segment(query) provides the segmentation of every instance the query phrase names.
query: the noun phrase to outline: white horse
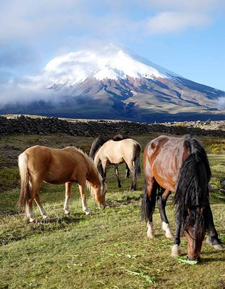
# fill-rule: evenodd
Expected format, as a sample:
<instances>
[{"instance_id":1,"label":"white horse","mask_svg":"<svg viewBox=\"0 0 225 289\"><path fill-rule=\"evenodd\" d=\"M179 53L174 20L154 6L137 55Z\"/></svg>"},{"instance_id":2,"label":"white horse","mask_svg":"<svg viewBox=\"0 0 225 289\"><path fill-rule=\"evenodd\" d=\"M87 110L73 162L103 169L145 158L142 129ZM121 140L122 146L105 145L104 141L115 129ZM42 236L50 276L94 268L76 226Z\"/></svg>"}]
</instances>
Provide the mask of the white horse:
<instances>
[{"instance_id":1,"label":"white horse","mask_svg":"<svg viewBox=\"0 0 225 289\"><path fill-rule=\"evenodd\" d=\"M112 164L116 167L122 163L126 163L131 172L133 177L131 189L136 191L137 173L140 168L140 156L141 148L140 144L136 141L132 139L122 139L124 140L116 141L110 140L104 143L95 154L94 161L95 166L98 167L100 163L103 170L103 177L106 178L106 168L107 164ZM119 184L120 182L118 173L117 178Z\"/></svg>"}]
</instances>

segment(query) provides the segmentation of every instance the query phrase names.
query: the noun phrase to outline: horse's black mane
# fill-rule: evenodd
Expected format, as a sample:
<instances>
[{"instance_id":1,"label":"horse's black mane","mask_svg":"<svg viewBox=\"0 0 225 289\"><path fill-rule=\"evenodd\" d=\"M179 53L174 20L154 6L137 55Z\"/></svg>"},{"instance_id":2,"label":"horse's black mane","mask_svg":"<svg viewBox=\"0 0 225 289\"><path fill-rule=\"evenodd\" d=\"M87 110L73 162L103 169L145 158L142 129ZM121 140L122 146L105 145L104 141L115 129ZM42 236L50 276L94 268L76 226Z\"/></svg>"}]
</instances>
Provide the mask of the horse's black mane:
<instances>
[{"instance_id":1,"label":"horse's black mane","mask_svg":"<svg viewBox=\"0 0 225 289\"><path fill-rule=\"evenodd\" d=\"M179 175L177 189L176 189L174 201L177 206L177 217L184 230L187 225L192 225L192 227L194 223L197 227L203 228L204 219L202 214L200 212L201 208L203 208L209 203L208 196L208 183L211 176L211 172L206 152L199 140L194 137L188 135L184 137L184 141L183 145L186 145L190 150L190 154L183 163Z\"/></svg>"},{"instance_id":2,"label":"horse's black mane","mask_svg":"<svg viewBox=\"0 0 225 289\"><path fill-rule=\"evenodd\" d=\"M89 156L94 159L95 155L98 150L103 144L109 140L120 141L120 140L128 138L127 136L124 136L120 134L116 134L118 135L110 136L103 136L99 135L93 142L90 150Z\"/></svg>"}]
</instances>

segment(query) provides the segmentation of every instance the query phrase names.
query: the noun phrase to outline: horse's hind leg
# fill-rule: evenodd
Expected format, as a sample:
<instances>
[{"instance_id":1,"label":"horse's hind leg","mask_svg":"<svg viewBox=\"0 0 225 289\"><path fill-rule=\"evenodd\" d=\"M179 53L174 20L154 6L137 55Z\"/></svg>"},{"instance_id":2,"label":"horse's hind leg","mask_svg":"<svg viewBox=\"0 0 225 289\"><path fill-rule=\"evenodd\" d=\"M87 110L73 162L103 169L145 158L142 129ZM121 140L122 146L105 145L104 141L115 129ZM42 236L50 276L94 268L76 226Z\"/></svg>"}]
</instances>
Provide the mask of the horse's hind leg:
<instances>
[{"instance_id":1,"label":"horse's hind leg","mask_svg":"<svg viewBox=\"0 0 225 289\"><path fill-rule=\"evenodd\" d=\"M212 245L215 249L222 250L224 249L223 245L219 238L218 239L218 234L215 228L214 221L213 222L213 217L211 209L209 203L208 203L205 208L204 212L206 223L206 228L209 233L209 237L206 239L206 243Z\"/></svg>"},{"instance_id":2,"label":"horse's hind leg","mask_svg":"<svg viewBox=\"0 0 225 289\"><path fill-rule=\"evenodd\" d=\"M32 196L28 201L25 208L26 214L30 222L34 222L35 220L34 214L33 211L33 202L34 198Z\"/></svg>"},{"instance_id":3,"label":"horse's hind leg","mask_svg":"<svg viewBox=\"0 0 225 289\"><path fill-rule=\"evenodd\" d=\"M162 189L160 194L157 199L158 206L160 211L160 215L162 223L162 229L166 232L165 235L168 238L173 238L173 236L170 230L169 223L168 219L167 218L165 209L166 203L168 198L171 193L170 191Z\"/></svg>"},{"instance_id":4,"label":"horse's hind leg","mask_svg":"<svg viewBox=\"0 0 225 289\"><path fill-rule=\"evenodd\" d=\"M34 214L33 211L33 202L36 197L36 195L40 186L36 186L38 185L30 179L29 182L30 194L29 199L26 204L25 209L26 214L30 222L34 222L35 220Z\"/></svg>"},{"instance_id":5,"label":"horse's hind leg","mask_svg":"<svg viewBox=\"0 0 225 289\"><path fill-rule=\"evenodd\" d=\"M118 186L120 188L121 188L121 184L119 176L119 172L118 165L114 165L114 168L117 180Z\"/></svg>"},{"instance_id":6,"label":"horse's hind leg","mask_svg":"<svg viewBox=\"0 0 225 289\"><path fill-rule=\"evenodd\" d=\"M85 188L85 184L80 185L79 183L79 189L81 197L82 204L82 208L86 215L88 215L92 212L88 209L87 205L86 200Z\"/></svg>"},{"instance_id":7,"label":"horse's hind leg","mask_svg":"<svg viewBox=\"0 0 225 289\"><path fill-rule=\"evenodd\" d=\"M155 180L152 177L147 180L149 181L145 181L145 185L143 198L142 203L142 219L145 219L147 222L147 237L151 238L154 237L153 224L153 213L155 208L156 198L157 184Z\"/></svg>"},{"instance_id":8,"label":"horse's hind leg","mask_svg":"<svg viewBox=\"0 0 225 289\"><path fill-rule=\"evenodd\" d=\"M37 193L34 199L35 199L35 201L40 211L40 212L44 219L46 219L48 216L42 205L40 201L39 194Z\"/></svg>"},{"instance_id":9,"label":"horse's hind leg","mask_svg":"<svg viewBox=\"0 0 225 289\"><path fill-rule=\"evenodd\" d=\"M31 194L37 205L40 211L40 212L44 219L48 216L46 212L41 204L38 192L41 186L42 182L43 181L38 182L38 181L34 182L33 182L31 186Z\"/></svg>"},{"instance_id":10,"label":"horse's hind leg","mask_svg":"<svg viewBox=\"0 0 225 289\"><path fill-rule=\"evenodd\" d=\"M136 186L137 174L137 170L135 166L135 163L131 161L129 162L127 162L127 164L129 168L132 173L133 179L132 177L132 181L131 190L136 190Z\"/></svg>"},{"instance_id":11,"label":"horse's hind leg","mask_svg":"<svg viewBox=\"0 0 225 289\"><path fill-rule=\"evenodd\" d=\"M69 214L70 212L68 203L70 198L71 194L72 183L68 182L66 183L65 184L65 197L64 210L65 214Z\"/></svg>"}]
</instances>

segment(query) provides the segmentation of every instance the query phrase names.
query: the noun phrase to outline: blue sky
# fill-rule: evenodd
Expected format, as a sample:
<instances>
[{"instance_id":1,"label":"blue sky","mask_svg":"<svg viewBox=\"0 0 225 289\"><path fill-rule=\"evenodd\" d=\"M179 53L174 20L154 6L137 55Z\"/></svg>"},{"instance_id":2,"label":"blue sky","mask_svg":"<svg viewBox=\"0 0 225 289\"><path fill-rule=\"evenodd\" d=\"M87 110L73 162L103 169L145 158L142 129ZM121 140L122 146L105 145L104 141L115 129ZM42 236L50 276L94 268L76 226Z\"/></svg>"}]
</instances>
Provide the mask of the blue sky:
<instances>
[{"instance_id":1,"label":"blue sky","mask_svg":"<svg viewBox=\"0 0 225 289\"><path fill-rule=\"evenodd\" d=\"M102 45L111 42L125 46L142 56L178 74L190 79L225 91L225 0L219 0L119 0L11 0L1 0L0 21L0 84L28 75L38 73L53 57L86 47Z\"/></svg>"}]
</instances>

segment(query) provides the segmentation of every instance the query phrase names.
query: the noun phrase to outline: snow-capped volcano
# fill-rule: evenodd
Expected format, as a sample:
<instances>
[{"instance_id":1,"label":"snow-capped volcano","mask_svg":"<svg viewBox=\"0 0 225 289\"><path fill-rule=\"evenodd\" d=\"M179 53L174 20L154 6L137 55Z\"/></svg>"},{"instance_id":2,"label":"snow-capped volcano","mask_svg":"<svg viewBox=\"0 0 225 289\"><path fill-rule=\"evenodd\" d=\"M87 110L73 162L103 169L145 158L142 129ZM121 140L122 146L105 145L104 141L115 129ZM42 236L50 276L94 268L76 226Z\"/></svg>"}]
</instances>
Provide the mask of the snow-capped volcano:
<instances>
[{"instance_id":1,"label":"snow-capped volcano","mask_svg":"<svg viewBox=\"0 0 225 289\"><path fill-rule=\"evenodd\" d=\"M143 59L128 51L111 44L97 51L93 50L85 50L74 52L52 59L46 66L44 70L44 75L48 77L49 80L55 84L59 84L69 86L73 86L84 81L88 78L94 78L100 81L108 79L116 80L121 79L126 79L127 77L136 78L146 78L150 79L161 78L167 78L168 76L175 75L171 72L164 69L145 59Z\"/></svg>"},{"instance_id":2,"label":"snow-capped volcano","mask_svg":"<svg viewBox=\"0 0 225 289\"><path fill-rule=\"evenodd\" d=\"M225 97L225 93L216 89L190 81L143 58L126 49L111 44L97 50L89 49L73 52L57 57L48 62L44 69L38 75L28 76L19 82L10 86L12 98L6 100L6 105L0 109L0 113L25 113L80 118L121 119L140 121L160 121L182 119L206 119L210 118L219 119L223 118L223 113L218 106ZM0 93L7 94L3 89Z\"/></svg>"}]
</instances>

